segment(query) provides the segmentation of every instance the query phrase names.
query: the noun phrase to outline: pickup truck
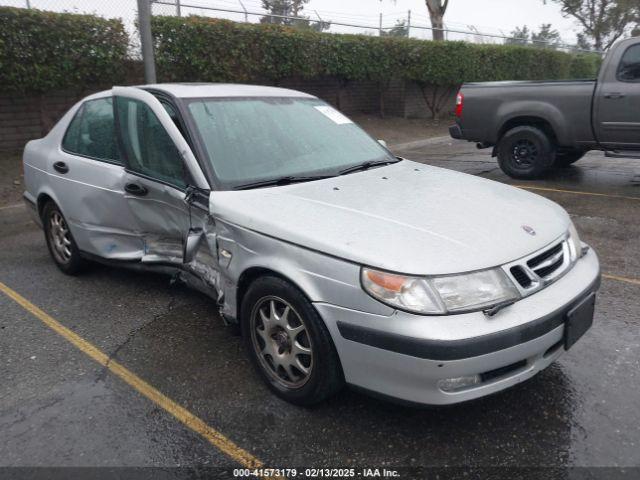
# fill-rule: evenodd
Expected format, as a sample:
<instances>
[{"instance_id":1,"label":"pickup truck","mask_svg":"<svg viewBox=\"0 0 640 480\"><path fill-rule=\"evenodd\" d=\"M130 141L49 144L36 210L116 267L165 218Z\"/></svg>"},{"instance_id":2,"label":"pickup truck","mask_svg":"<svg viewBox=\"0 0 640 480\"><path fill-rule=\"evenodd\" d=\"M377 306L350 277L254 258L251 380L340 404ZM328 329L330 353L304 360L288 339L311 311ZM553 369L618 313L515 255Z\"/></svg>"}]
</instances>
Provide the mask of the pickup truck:
<instances>
[{"instance_id":1,"label":"pickup truck","mask_svg":"<svg viewBox=\"0 0 640 480\"><path fill-rule=\"evenodd\" d=\"M540 81L520 81L469 83L463 85L456 98L456 124L450 127L450 135L454 138L477 142L478 149L493 147L493 157L497 156L500 167L510 177L521 179L539 178L553 168L565 167L581 159L588 150L603 150L608 157L640 157L640 36L623 40L615 44L605 57L596 80Z\"/></svg>"}]
</instances>

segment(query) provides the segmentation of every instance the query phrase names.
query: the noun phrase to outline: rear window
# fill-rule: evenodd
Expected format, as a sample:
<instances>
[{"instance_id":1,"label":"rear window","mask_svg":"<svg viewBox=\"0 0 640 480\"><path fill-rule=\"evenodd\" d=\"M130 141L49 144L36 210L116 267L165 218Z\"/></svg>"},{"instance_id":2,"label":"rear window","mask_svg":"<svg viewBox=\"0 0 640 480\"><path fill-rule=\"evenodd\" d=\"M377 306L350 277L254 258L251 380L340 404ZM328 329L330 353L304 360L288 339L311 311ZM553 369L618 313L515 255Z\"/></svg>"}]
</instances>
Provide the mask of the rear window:
<instances>
[{"instance_id":1,"label":"rear window","mask_svg":"<svg viewBox=\"0 0 640 480\"><path fill-rule=\"evenodd\" d=\"M122 163L117 144L115 132L114 117L111 97L86 101L80 108L71 122L63 139L62 146L65 151L79 155L120 164Z\"/></svg>"}]
</instances>

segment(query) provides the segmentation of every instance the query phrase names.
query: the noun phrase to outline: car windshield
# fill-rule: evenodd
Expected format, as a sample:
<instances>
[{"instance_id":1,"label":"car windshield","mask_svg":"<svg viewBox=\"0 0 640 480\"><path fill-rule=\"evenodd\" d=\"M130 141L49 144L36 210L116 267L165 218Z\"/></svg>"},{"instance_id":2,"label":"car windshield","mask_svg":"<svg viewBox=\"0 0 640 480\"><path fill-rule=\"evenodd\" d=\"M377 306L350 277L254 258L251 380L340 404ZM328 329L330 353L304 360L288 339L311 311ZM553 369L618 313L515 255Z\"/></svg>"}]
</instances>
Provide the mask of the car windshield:
<instances>
[{"instance_id":1,"label":"car windshield","mask_svg":"<svg viewBox=\"0 0 640 480\"><path fill-rule=\"evenodd\" d=\"M245 97L239 98L210 98L189 100L187 105L209 161L219 182L225 188L234 188L253 183L286 177L310 177L334 175L347 168L367 162L392 162L396 160L388 151L350 120L332 107L317 99L285 97Z\"/></svg>"}]
</instances>

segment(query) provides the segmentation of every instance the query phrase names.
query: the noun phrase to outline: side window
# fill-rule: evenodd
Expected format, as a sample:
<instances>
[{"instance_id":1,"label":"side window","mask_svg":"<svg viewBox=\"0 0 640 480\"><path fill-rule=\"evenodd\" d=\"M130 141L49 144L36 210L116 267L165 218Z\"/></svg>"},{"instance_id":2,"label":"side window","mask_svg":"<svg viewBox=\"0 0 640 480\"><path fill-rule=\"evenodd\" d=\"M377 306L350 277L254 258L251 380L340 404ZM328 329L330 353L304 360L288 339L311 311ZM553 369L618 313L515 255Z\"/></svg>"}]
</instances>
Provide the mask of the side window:
<instances>
[{"instance_id":1,"label":"side window","mask_svg":"<svg viewBox=\"0 0 640 480\"><path fill-rule=\"evenodd\" d=\"M188 137L186 136L181 124L178 113L176 111L173 106L162 99L159 100L161 104L176 126L184 138L187 139Z\"/></svg>"},{"instance_id":2,"label":"side window","mask_svg":"<svg viewBox=\"0 0 640 480\"><path fill-rule=\"evenodd\" d=\"M640 43L639 45L635 45L627 49L622 58L618 71L618 79L622 81L635 82L640 81Z\"/></svg>"},{"instance_id":3,"label":"side window","mask_svg":"<svg viewBox=\"0 0 640 480\"><path fill-rule=\"evenodd\" d=\"M186 185L182 158L170 137L153 112L146 104L140 101L123 97L117 97L116 108L118 117L119 131L128 165L131 170L153 178L182 188Z\"/></svg>"},{"instance_id":4,"label":"side window","mask_svg":"<svg viewBox=\"0 0 640 480\"><path fill-rule=\"evenodd\" d=\"M112 100L112 97L86 101L80 108L71 122L63 139L62 146L67 152L98 159L121 164L121 159L116 140Z\"/></svg>"}]
</instances>

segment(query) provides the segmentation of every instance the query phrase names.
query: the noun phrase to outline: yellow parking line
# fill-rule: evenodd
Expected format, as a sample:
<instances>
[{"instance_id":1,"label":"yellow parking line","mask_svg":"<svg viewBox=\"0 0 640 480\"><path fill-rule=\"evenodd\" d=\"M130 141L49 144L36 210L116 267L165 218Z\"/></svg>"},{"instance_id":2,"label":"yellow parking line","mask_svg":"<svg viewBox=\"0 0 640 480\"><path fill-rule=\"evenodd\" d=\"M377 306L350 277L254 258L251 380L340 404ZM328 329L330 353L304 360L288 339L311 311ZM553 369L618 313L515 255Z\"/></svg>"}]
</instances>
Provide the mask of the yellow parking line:
<instances>
[{"instance_id":1,"label":"yellow parking line","mask_svg":"<svg viewBox=\"0 0 640 480\"><path fill-rule=\"evenodd\" d=\"M640 197L628 196L621 195L590 192L571 190L543 187L520 185L515 184L512 186L524 189L531 190L565 193L580 195L597 196L603 197L623 199L630 200L635 200L640 201Z\"/></svg>"},{"instance_id":2,"label":"yellow parking line","mask_svg":"<svg viewBox=\"0 0 640 480\"><path fill-rule=\"evenodd\" d=\"M640 280L638 279L631 278L620 276L608 274L603 274L602 277L608 279L632 284L636 285L640 285Z\"/></svg>"},{"instance_id":3,"label":"yellow parking line","mask_svg":"<svg viewBox=\"0 0 640 480\"><path fill-rule=\"evenodd\" d=\"M202 420L163 394L155 388L114 360L109 360L108 356L95 346L64 326L0 281L0 290L18 304L99 364L105 367L144 396L163 409L189 428L203 437L215 447L243 466L249 468L257 468L264 466L262 462L251 454L237 445L226 437L220 432L208 425Z\"/></svg>"}]
</instances>

